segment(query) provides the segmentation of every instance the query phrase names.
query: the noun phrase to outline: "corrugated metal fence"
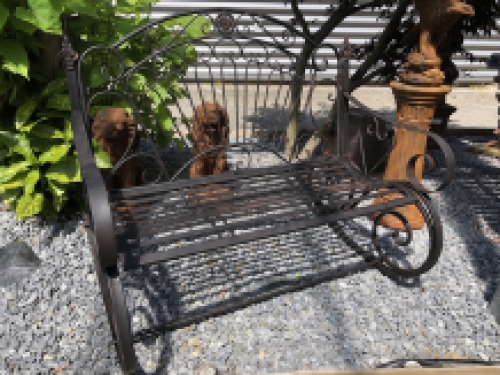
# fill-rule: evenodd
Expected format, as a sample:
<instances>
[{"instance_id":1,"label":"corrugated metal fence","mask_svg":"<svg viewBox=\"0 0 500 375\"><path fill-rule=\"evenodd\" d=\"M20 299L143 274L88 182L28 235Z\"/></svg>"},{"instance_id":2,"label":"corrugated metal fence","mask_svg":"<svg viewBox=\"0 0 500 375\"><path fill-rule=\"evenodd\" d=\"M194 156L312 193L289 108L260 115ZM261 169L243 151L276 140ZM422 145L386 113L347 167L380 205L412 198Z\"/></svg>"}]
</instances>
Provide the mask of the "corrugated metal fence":
<instances>
[{"instance_id":1,"label":"corrugated metal fence","mask_svg":"<svg viewBox=\"0 0 500 375\"><path fill-rule=\"evenodd\" d=\"M289 2L286 6L284 1L274 1L258 0L237 2L229 0L223 0L215 2L184 0L167 0L158 2L154 7L153 18L159 18L180 11L186 11L204 8L217 7L230 7L265 14L287 21L293 17ZM345 19L343 23L333 31L325 41L335 45L340 46L345 35L349 36L351 43L360 44L367 41L373 36L382 31L385 25L385 20L378 19L379 11L366 10ZM487 69L486 64L477 62L471 63L464 56L454 55L454 61L460 72L460 76L456 83L461 84L493 83L493 77L497 75L497 70ZM307 22L312 25L311 30L315 31L315 26L328 19L325 11L330 4L338 2L334 0L306 0L299 3ZM500 35L496 34L491 37L484 37L466 38L465 45L468 49L479 57L488 58L494 53L500 53ZM360 62L354 60L351 65L354 70L359 66ZM328 56L334 67L336 63L334 56ZM499 19L496 24L500 24Z\"/></svg>"}]
</instances>

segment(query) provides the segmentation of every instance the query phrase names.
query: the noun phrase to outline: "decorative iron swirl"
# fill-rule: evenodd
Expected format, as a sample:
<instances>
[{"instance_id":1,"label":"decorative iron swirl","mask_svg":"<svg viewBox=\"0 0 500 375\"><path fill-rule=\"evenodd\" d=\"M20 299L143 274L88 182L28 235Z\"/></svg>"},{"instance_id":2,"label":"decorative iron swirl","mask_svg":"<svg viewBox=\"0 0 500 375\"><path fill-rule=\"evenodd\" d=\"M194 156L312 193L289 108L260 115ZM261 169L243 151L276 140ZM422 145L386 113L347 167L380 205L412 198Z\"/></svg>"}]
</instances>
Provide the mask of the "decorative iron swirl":
<instances>
[{"instance_id":1,"label":"decorative iron swirl","mask_svg":"<svg viewBox=\"0 0 500 375\"><path fill-rule=\"evenodd\" d=\"M227 12L221 12L216 18L213 22L216 29L221 35L222 37L226 38L230 38L233 34L237 27L236 22L234 17L231 13Z\"/></svg>"},{"instance_id":2,"label":"decorative iron swirl","mask_svg":"<svg viewBox=\"0 0 500 375\"><path fill-rule=\"evenodd\" d=\"M249 12L239 9L217 8L206 8L195 11L188 11L168 16L154 20L138 28L126 35L120 40L113 44L112 47L117 48L143 32L163 23L167 23L178 17L191 16L198 16L202 15L212 20L213 23L213 14L230 14L234 17L235 15L246 16L254 20L255 23L264 30L268 30L262 24L260 20L264 20L273 24L282 26L290 33L289 35L303 38L305 42L310 43L314 46L318 46L314 40L292 25L291 23L282 21L274 17L264 14L258 14ZM324 44L321 46L331 48L335 53L336 57L340 58L341 52L338 47L330 44ZM180 32L185 32L187 28L187 25L179 31Z\"/></svg>"},{"instance_id":3,"label":"decorative iron swirl","mask_svg":"<svg viewBox=\"0 0 500 375\"><path fill-rule=\"evenodd\" d=\"M383 128L380 123L380 119L376 117L374 117L375 123L371 123L368 125L366 130L369 135L373 135L379 140L387 140L389 136L389 132L385 126Z\"/></svg>"},{"instance_id":4,"label":"decorative iron swirl","mask_svg":"<svg viewBox=\"0 0 500 375\"><path fill-rule=\"evenodd\" d=\"M155 159L161 170L160 177L167 172L156 145L148 131L145 120L152 123L159 131L164 131L155 112L160 107L176 109L181 115L179 120L187 125L191 117L179 104L178 90L171 92L168 84L164 85L168 92L166 97L160 95L159 90L163 83L176 79L181 91L183 85L192 109L198 105L197 100L187 89L186 82L179 80L186 75L185 65L173 62L168 58L174 56L177 61L188 61L187 45L206 46L208 51L204 57L196 50L196 61L189 67L195 69L195 81L199 82L198 67L204 67L209 73L214 90L211 60L217 58L226 66L234 67L235 72L240 66L247 71L249 67L254 68L258 76L257 80L268 81L279 76L281 82L288 77L295 78L293 62L298 60L298 54L293 51L293 41L300 38L316 47L316 43L292 25L267 15L258 15L239 10L217 9L211 8L200 11L182 13L153 21L133 31L117 42L109 46L95 46L88 49L80 56L78 67L79 81L81 83L81 63L85 60L92 63L96 60L86 58L98 50L105 52L107 64L102 64L99 74L103 82L99 88L92 87L87 93L81 86L82 109L85 109L87 122L91 118L90 106L95 104L98 97L119 94L131 109L136 123L140 125L134 131L139 131L146 136L142 138L153 146L151 153L136 153L132 156L132 142L128 144L125 152L111 170L110 176L127 161L140 155ZM329 69L329 60L318 58L315 51L305 67L314 73ZM148 76L140 89L132 89L131 79L143 73ZM240 59L247 56L244 52L247 47L258 47L260 55L249 56L243 66ZM133 56L135 60L131 63L124 57L125 51L130 52L134 46L139 46L140 54ZM184 143L189 144L178 126L179 121L173 118L172 129ZM192 34L190 27L195 23L204 29L203 35ZM150 108L143 104L150 102L151 96L161 97L160 102ZM175 25L174 19L192 15L187 21ZM163 26L169 30L167 37L158 38ZM282 28L281 34L270 29L268 23ZM208 18L209 22L198 22L201 16ZM230 51L227 50L227 38L231 40ZM263 37L254 37L254 31L258 31ZM328 45L334 52L338 55L337 48ZM312 106L305 105L305 110L312 111ZM89 104L85 103L85 98L89 98ZM245 16L244 22L238 22ZM252 22L249 26L247 17ZM103 90L96 93L90 91Z\"/></svg>"},{"instance_id":5,"label":"decorative iron swirl","mask_svg":"<svg viewBox=\"0 0 500 375\"><path fill-rule=\"evenodd\" d=\"M344 93L345 97L359 108L369 113L374 117L398 127L423 134L432 138L438 145L442 151L445 158L446 170L444 178L441 184L434 190L428 190L417 180L415 170L418 159L423 156L429 160L430 156L426 156L421 154L414 155L408 162L406 170L408 180L417 191L428 193L440 191L447 187L453 178L455 167L455 160L453 152L451 148L443 138L432 132L420 129L413 126L390 120L390 119L377 111L371 109L363 104L349 93Z\"/></svg>"},{"instance_id":6,"label":"decorative iron swirl","mask_svg":"<svg viewBox=\"0 0 500 375\"><path fill-rule=\"evenodd\" d=\"M101 78L111 86L106 88L109 89L116 84L122 79L125 72L125 60L121 53L113 46L97 45L89 48L81 54L78 60L77 69L77 74L79 87L80 99L80 104L83 111L87 107L85 101L86 96L82 84L82 70L83 64L86 58L92 53L99 50L108 51L107 56L109 56L109 52L117 58L119 63L119 71L115 75L111 74L108 64L101 66L100 72Z\"/></svg>"},{"instance_id":7,"label":"decorative iron swirl","mask_svg":"<svg viewBox=\"0 0 500 375\"><path fill-rule=\"evenodd\" d=\"M380 237L377 230L380 225L382 218L388 215L395 216L404 226L405 239L399 238L400 231L396 231L391 234L397 246L407 246L411 244L413 240L413 231L406 217L398 211L391 209L382 212L374 219L372 230L372 242L378 255L377 259L378 263L377 267L383 270L396 275L404 277L416 277L431 269L436 263L441 253L443 240L442 226L435 206L427 194L416 191L411 192L408 188L407 193L416 195L418 199L415 204L423 218L426 225L429 238L429 244L428 249L424 249L420 245L418 251L428 250L428 254L423 263L419 266L415 268L409 267L401 267L390 259L383 251Z\"/></svg>"}]
</instances>

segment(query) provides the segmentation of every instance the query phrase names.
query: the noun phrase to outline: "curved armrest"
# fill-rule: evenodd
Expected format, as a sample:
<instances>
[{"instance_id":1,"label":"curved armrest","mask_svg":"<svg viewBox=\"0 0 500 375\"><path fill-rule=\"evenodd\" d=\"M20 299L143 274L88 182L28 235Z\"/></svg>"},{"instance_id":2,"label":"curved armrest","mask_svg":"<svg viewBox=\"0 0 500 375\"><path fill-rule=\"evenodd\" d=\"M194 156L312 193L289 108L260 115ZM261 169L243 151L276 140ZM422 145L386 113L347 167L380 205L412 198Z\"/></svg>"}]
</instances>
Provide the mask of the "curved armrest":
<instances>
[{"instance_id":1,"label":"curved armrest","mask_svg":"<svg viewBox=\"0 0 500 375\"><path fill-rule=\"evenodd\" d=\"M349 93L344 92L345 97L359 108L384 121L393 125L393 126L402 128L429 136L436 142L444 154L446 166L446 172L442 183L437 187L435 191L438 191L442 190L449 185L453 177L455 168L455 160L453 152L451 148L443 138L432 132L421 129L414 126L390 120L384 115L376 111L371 109L363 104ZM426 155L416 154L408 162L406 171L408 180L416 190L427 193L434 192L428 190L422 186L422 184L417 180L415 172L415 166L417 161L420 157Z\"/></svg>"},{"instance_id":2,"label":"curved armrest","mask_svg":"<svg viewBox=\"0 0 500 375\"><path fill-rule=\"evenodd\" d=\"M100 264L103 268L116 265L118 260L117 244L114 233L112 217L108 195L100 172L95 163L94 157L89 143L87 134L81 111L77 110L72 110L71 117L71 123L74 135L74 142L78 155L82 177L86 194L86 202L89 212L90 220L98 247L98 256Z\"/></svg>"}]
</instances>

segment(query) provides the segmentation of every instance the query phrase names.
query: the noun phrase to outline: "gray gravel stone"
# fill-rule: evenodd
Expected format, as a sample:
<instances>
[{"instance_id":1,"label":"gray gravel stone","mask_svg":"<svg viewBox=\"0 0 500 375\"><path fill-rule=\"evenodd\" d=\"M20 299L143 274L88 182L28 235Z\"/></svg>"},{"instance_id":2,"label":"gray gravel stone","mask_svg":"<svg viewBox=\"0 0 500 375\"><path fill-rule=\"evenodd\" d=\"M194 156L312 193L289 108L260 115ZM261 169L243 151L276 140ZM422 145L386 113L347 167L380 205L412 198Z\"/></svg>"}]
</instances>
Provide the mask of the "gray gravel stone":
<instances>
[{"instance_id":1,"label":"gray gravel stone","mask_svg":"<svg viewBox=\"0 0 500 375\"><path fill-rule=\"evenodd\" d=\"M29 246L23 241L13 241L0 248L0 286L6 287L7 286L18 283L27 278L40 267L41 261Z\"/></svg>"}]
</instances>

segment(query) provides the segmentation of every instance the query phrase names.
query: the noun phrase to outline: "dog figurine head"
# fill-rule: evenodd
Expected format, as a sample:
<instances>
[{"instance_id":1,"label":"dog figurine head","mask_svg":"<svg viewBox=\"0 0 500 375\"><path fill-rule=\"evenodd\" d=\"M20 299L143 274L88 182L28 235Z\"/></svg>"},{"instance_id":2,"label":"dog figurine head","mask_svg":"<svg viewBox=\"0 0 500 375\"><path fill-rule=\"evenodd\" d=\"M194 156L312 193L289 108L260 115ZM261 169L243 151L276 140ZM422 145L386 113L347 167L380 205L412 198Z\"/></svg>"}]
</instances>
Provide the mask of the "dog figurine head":
<instances>
[{"instance_id":1,"label":"dog figurine head","mask_svg":"<svg viewBox=\"0 0 500 375\"><path fill-rule=\"evenodd\" d=\"M124 108L109 107L98 112L95 117L92 127L93 137L99 145L108 155L113 166L120 160L131 143L129 151L125 157L129 157L137 152L139 144L139 135L136 130L137 126L132 115L128 114ZM119 189L132 187L142 184L142 179L141 168L137 156L129 159L115 171L106 185L107 189ZM108 180L111 168L100 169L104 180Z\"/></svg>"},{"instance_id":2,"label":"dog figurine head","mask_svg":"<svg viewBox=\"0 0 500 375\"><path fill-rule=\"evenodd\" d=\"M132 147L132 151L137 148L137 137L133 138L136 127L133 116L128 113L124 108L109 107L98 112L95 117L92 127L93 137L99 145L108 155L112 164L115 164L122 156L131 142L133 143Z\"/></svg>"},{"instance_id":3,"label":"dog figurine head","mask_svg":"<svg viewBox=\"0 0 500 375\"><path fill-rule=\"evenodd\" d=\"M208 103L208 102L195 108L195 112L192 121L193 126L192 130L192 134L194 141L193 147L195 152L199 153L217 145L227 144L229 140L229 132L227 111L217 103Z\"/></svg>"}]
</instances>

